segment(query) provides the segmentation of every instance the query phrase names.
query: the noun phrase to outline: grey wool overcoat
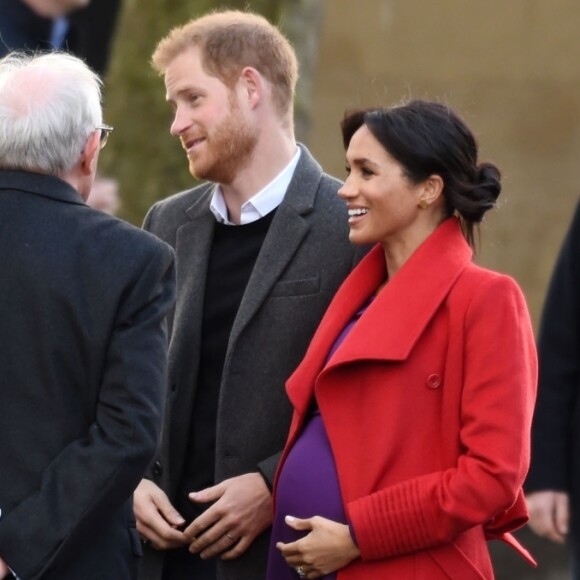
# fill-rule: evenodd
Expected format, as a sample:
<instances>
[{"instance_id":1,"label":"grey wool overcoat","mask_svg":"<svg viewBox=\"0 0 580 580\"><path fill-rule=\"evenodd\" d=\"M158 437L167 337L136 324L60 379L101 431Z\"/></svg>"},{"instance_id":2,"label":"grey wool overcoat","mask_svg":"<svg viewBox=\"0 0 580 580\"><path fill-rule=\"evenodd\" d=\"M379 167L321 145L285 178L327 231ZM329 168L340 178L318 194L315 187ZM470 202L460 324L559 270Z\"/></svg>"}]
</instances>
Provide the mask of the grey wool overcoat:
<instances>
[{"instance_id":1,"label":"grey wool overcoat","mask_svg":"<svg viewBox=\"0 0 580 580\"><path fill-rule=\"evenodd\" d=\"M285 390L285 381L299 363L330 300L362 252L349 243L346 204L336 196L341 182L326 175L307 150L301 146L301 156L283 202L278 208L257 259L234 322L226 355L218 407L215 482L245 473L259 471L271 482L288 432L291 409ZM161 444L148 476L164 489L173 502L186 453L193 405L197 386L205 279L215 219L208 207L215 185L205 184L160 202L153 207L146 218L145 227L173 246L176 252L178 295L173 320L169 356L169 382ZM264 580L269 531L259 537L242 557L232 561L218 561L218 580ZM161 580L164 554L146 547L140 580Z\"/></svg>"}]
</instances>

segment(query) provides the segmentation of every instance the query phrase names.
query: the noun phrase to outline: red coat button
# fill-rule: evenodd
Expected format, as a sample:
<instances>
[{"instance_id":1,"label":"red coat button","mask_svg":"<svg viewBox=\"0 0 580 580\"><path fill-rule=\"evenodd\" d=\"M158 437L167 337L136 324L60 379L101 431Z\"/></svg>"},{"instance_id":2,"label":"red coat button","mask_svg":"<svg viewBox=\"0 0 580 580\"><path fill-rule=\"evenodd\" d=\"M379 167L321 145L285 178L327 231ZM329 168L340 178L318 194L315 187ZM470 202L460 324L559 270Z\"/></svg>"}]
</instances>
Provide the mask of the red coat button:
<instances>
[{"instance_id":1,"label":"red coat button","mask_svg":"<svg viewBox=\"0 0 580 580\"><path fill-rule=\"evenodd\" d=\"M431 374L427 379L426 383L429 388L434 389L439 388L441 384L441 377L437 374Z\"/></svg>"}]
</instances>

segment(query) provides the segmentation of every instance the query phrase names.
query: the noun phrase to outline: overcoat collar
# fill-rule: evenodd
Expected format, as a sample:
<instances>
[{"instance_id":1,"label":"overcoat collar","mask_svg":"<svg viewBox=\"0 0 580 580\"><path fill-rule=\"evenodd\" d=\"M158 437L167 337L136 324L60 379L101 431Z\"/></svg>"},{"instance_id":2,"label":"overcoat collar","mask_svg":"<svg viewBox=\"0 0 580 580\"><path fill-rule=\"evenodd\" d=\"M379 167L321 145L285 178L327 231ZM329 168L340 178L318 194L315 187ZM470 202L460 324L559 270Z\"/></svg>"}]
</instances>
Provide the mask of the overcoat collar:
<instances>
[{"instance_id":1,"label":"overcoat collar","mask_svg":"<svg viewBox=\"0 0 580 580\"><path fill-rule=\"evenodd\" d=\"M446 297L460 275L471 261L473 252L463 237L457 218L450 218L443 223L413 254L373 301L369 305L324 369L323 375L346 363L363 360L383 360L400 361L406 359L431 319ZM386 275L386 265L383 247L376 245L345 281L336 295L322 320L303 361L288 382L288 390L294 403L305 403L311 395L315 380L322 369L329 351L336 338L362 305L370 298Z\"/></svg>"},{"instance_id":2,"label":"overcoat collar","mask_svg":"<svg viewBox=\"0 0 580 580\"><path fill-rule=\"evenodd\" d=\"M51 175L18 170L0 170L0 192L5 191L18 191L48 198L63 202L82 205L86 205L80 194L69 184L60 178Z\"/></svg>"}]
</instances>

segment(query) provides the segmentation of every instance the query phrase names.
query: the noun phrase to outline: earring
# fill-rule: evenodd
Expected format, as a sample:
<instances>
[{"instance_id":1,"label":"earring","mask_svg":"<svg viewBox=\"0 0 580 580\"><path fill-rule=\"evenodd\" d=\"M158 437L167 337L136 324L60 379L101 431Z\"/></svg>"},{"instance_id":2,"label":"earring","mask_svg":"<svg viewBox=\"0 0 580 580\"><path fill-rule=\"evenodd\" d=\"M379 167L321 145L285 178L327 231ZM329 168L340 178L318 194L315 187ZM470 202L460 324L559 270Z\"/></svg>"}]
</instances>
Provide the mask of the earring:
<instances>
[{"instance_id":1,"label":"earring","mask_svg":"<svg viewBox=\"0 0 580 580\"><path fill-rule=\"evenodd\" d=\"M418 207L422 209L426 209L429 205L429 203L424 199L420 199L418 203Z\"/></svg>"}]
</instances>

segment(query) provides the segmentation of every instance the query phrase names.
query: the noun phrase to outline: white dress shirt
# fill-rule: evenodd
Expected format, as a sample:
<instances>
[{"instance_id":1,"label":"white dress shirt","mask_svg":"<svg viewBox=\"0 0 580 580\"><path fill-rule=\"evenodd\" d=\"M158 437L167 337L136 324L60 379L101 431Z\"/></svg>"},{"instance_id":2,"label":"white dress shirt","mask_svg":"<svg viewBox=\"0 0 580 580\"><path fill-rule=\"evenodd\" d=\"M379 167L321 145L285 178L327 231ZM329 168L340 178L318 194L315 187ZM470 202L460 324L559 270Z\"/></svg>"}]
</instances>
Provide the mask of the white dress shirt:
<instances>
[{"instance_id":1,"label":"white dress shirt","mask_svg":"<svg viewBox=\"0 0 580 580\"><path fill-rule=\"evenodd\" d=\"M279 206L284 197L295 170L301 154L301 150L298 147L295 155L289 163L273 180L247 201L241 206L240 225L248 224L265 216ZM210 203L210 209L218 222L227 225L237 225L229 220L227 208L221 188L218 184L215 190Z\"/></svg>"}]
</instances>

